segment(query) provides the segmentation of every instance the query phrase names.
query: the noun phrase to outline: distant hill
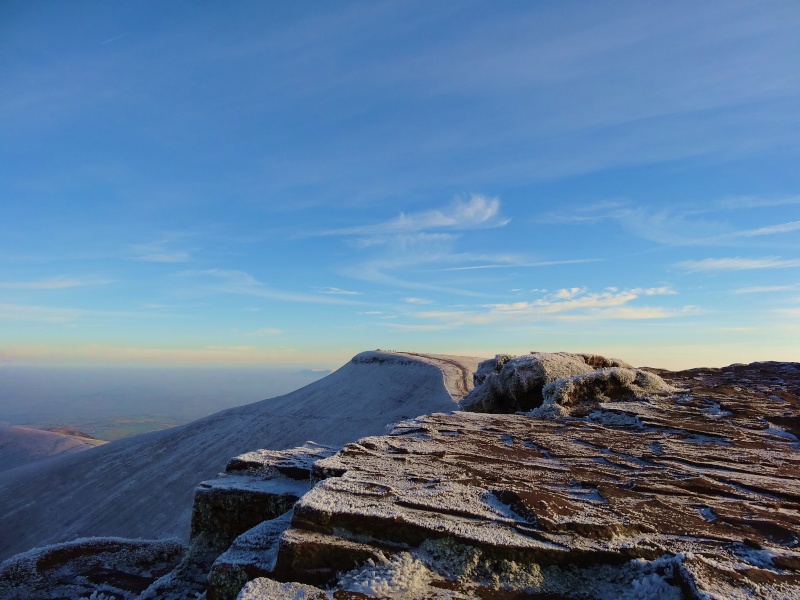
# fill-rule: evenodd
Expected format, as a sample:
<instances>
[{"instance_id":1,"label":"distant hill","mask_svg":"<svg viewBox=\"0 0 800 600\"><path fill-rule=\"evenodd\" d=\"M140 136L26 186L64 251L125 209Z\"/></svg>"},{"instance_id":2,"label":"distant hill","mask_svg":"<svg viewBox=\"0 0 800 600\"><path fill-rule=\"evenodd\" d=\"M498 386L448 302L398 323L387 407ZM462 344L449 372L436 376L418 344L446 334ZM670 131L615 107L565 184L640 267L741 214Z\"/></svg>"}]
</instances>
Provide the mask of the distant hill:
<instances>
[{"instance_id":1,"label":"distant hill","mask_svg":"<svg viewBox=\"0 0 800 600\"><path fill-rule=\"evenodd\" d=\"M232 456L258 448L287 449L309 441L338 446L365 436L385 433L391 424L420 415L453 410L471 386L471 374L481 359L386 352L364 352L327 377L283 396L229 409L182 426L119 440L83 452L70 454L0 472L0 560L29 548L89 536L152 537L188 536L193 492L199 482L216 476Z\"/></svg>"},{"instance_id":2,"label":"distant hill","mask_svg":"<svg viewBox=\"0 0 800 600\"><path fill-rule=\"evenodd\" d=\"M77 431L62 429L44 430L18 426L0 424L0 471L4 471L63 454L79 452L107 443Z\"/></svg>"}]
</instances>

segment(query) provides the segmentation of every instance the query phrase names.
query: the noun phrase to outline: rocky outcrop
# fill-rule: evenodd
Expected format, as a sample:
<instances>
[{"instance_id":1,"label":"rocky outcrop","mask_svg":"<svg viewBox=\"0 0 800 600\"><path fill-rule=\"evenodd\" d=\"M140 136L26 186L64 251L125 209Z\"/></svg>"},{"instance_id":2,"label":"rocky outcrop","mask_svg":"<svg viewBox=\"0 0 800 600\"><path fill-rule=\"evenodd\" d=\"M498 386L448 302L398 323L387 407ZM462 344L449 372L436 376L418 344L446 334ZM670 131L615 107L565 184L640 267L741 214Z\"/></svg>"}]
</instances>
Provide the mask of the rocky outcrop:
<instances>
[{"instance_id":1,"label":"rocky outcrop","mask_svg":"<svg viewBox=\"0 0 800 600\"><path fill-rule=\"evenodd\" d=\"M631 401L637 398L676 393L677 389L667 383L656 374L637 369L618 367L608 367L598 369L589 373L561 379L548 383L542 390L543 401L540 407L531 412L531 416L543 418L551 418L570 415L577 416L586 416L599 407L600 403L606 401Z\"/></svg>"},{"instance_id":2,"label":"rocky outcrop","mask_svg":"<svg viewBox=\"0 0 800 600\"><path fill-rule=\"evenodd\" d=\"M593 377L598 390L590 394L594 407L589 413L542 420L525 415L435 414L399 424L391 435L365 438L313 466L315 475L325 478L296 504L291 528L281 535L272 580L296 582L306 598L360 597L469 598L800 598L800 512L800 445L790 426L800 414L800 364L759 364L746 367L661 374L666 381L644 377L628 382L649 393L618 396L608 371ZM279 598L285 585L255 582L243 593L242 598Z\"/></svg>"},{"instance_id":3,"label":"rocky outcrop","mask_svg":"<svg viewBox=\"0 0 800 600\"><path fill-rule=\"evenodd\" d=\"M314 444L283 451L259 450L230 459L225 474L196 488L191 544L180 565L145 590L138 598L230 600L387 598L444 599L479 598L507 600L527 598L592 599L800 599L800 363L764 363L678 372L633 369L623 363L590 355L532 354L519 360L504 356L481 364L474 387L513 392L504 400L487 402L480 408L530 408L533 389L542 399L531 411L499 414L470 412L436 413L398 423L388 435L366 437L335 450Z\"/></svg>"},{"instance_id":4,"label":"rocky outcrop","mask_svg":"<svg viewBox=\"0 0 800 600\"><path fill-rule=\"evenodd\" d=\"M333 455L338 448L308 442L303 446L282 451L258 450L234 457L228 462L225 472L215 479L203 482L196 488L191 523L191 533L188 551L174 571L155 583L142 595L142 599L183 600L204 593L209 600L233 599L246 582L259 576L272 574L274 561L270 554L270 548L288 527L293 506L312 486L311 469L314 461Z\"/></svg>"},{"instance_id":5,"label":"rocky outcrop","mask_svg":"<svg viewBox=\"0 0 800 600\"><path fill-rule=\"evenodd\" d=\"M87 538L34 550L9 559L0 565L0 598L7 600L32 600L40 598L61 598L102 597L128 600L136 597L157 579L173 570L183 555L185 548L179 541L151 540L132 540L117 538Z\"/></svg>"},{"instance_id":6,"label":"rocky outcrop","mask_svg":"<svg viewBox=\"0 0 800 600\"><path fill-rule=\"evenodd\" d=\"M630 365L622 361L588 354L552 353L533 352L522 356L498 355L494 358L480 363L474 375L474 388L460 403L460 408L471 412L508 413L531 410L541 406L544 400L543 389L548 385L560 380L591 373L597 368L610 368L633 369Z\"/></svg>"}]
</instances>

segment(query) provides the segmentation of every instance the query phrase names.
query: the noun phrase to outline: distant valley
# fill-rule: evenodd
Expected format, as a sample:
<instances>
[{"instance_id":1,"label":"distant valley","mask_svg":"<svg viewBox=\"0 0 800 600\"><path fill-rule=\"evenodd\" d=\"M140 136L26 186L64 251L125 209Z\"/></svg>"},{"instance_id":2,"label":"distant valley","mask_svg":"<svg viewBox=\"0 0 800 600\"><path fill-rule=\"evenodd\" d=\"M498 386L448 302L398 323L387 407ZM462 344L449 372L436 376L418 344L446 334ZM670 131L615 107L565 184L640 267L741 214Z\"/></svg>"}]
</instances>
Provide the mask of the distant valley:
<instances>
[{"instance_id":1,"label":"distant valley","mask_svg":"<svg viewBox=\"0 0 800 600\"><path fill-rule=\"evenodd\" d=\"M110 441L181 425L225 409L276 396L298 389L327 375L331 371L302 368L199 368L93 367L28 367L7 366L0 368L0 423L40 429L70 429L103 440Z\"/></svg>"}]
</instances>

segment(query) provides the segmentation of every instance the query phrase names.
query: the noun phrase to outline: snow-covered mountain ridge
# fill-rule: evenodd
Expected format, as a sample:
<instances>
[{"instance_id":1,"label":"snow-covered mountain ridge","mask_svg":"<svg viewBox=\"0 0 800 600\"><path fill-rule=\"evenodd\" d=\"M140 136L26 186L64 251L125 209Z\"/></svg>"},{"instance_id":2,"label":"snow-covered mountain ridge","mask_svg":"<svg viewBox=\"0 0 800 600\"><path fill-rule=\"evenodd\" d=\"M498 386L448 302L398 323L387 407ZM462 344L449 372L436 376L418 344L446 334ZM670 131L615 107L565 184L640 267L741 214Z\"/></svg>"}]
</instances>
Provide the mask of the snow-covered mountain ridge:
<instances>
[{"instance_id":1,"label":"snow-covered mountain ridge","mask_svg":"<svg viewBox=\"0 0 800 600\"><path fill-rule=\"evenodd\" d=\"M500 355L473 368L456 358L365 352L349 364L374 368L358 374L375 376L375 367L437 373L438 388L458 389L471 367L476 385L458 404L462 410L437 412L398 422L388 434L365 436L340 448L313 443L285 450L253 449L228 461L225 471L195 488L189 545L183 551L177 542L92 538L30 551L0 564L0 599L111 598L129 600L334 600L408 598L432 600L558 598L574 600L800 599L800 363L763 363L677 372L634 368L619 360L584 354L534 353L518 357Z\"/></svg>"},{"instance_id":2,"label":"snow-covered mountain ridge","mask_svg":"<svg viewBox=\"0 0 800 600\"><path fill-rule=\"evenodd\" d=\"M301 445L308 440L339 446L369 434L381 434L391 424L417 415L456 408L454 401L464 396L464 372L472 373L480 359L387 352L364 352L327 377L289 394L221 412L183 426L124 439L72 455L60 456L0 473L0 560L35 546L62 542L85 536L109 536L160 538L172 536L183 538L188 536L193 490L200 481L214 477L234 455L259 448L283 449Z\"/></svg>"}]
</instances>

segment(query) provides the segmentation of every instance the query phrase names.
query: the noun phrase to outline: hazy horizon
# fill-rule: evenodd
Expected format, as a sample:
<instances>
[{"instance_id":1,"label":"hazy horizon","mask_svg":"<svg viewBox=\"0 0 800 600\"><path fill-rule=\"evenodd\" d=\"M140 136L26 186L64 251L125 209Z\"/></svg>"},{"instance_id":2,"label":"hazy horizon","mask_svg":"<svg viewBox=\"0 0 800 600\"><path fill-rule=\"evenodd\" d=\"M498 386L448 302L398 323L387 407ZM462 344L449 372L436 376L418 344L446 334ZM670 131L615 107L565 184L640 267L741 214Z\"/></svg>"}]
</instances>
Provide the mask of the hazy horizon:
<instances>
[{"instance_id":1,"label":"hazy horizon","mask_svg":"<svg viewBox=\"0 0 800 600\"><path fill-rule=\"evenodd\" d=\"M214 368L180 367L44 367L40 366L14 367L0 367L0 423L44 428L61 427L75 429L101 439L111 440L186 423L222 410L286 394L324 377L329 372L307 369L218 367Z\"/></svg>"}]
</instances>

